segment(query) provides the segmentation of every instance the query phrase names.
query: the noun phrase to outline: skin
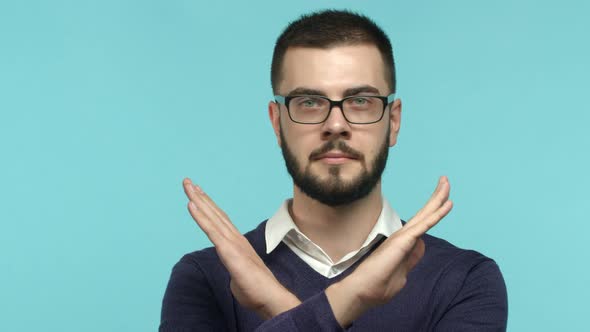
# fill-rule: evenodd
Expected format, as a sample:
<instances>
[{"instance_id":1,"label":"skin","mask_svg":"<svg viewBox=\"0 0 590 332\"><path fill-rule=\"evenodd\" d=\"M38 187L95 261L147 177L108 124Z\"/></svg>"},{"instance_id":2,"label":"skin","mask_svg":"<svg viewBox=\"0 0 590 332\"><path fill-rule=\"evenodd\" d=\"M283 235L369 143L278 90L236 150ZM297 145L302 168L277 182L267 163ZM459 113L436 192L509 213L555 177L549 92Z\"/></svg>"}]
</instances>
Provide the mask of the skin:
<instances>
[{"instance_id":1,"label":"skin","mask_svg":"<svg viewBox=\"0 0 590 332\"><path fill-rule=\"evenodd\" d=\"M450 187L447 177L442 176L428 202L407 224L387 239L347 277L327 288L325 292L337 320L345 328L368 309L389 302L405 286L407 275L424 254L425 247L419 237L439 222L453 207L449 199ZM290 121L285 106L269 102L269 115L277 140L280 145L279 130L282 126L283 134L299 163L310 168L320 179L329 179L329 167L339 167L342 178L349 182L360 174L366 163L372 163L380 145L387 139L391 148L396 144L401 122L401 100L396 100L380 122L367 125L352 125L347 122L338 108L334 108L325 123L314 125L302 125ZM231 289L236 301L267 319L297 306L302 302L277 281L246 239L235 227L227 216L208 195L187 178L182 182L189 201L188 208L191 215L215 246L221 260L231 275ZM299 88L313 89L334 100L342 99L347 89L359 87L371 87L379 95L390 94L384 75L384 65L377 48L371 45L334 46L329 49L291 48L286 53L283 66L283 79L279 85L279 94L286 95ZM323 249L335 261L360 247L375 224L382 208L381 182L367 196L345 206L330 207L306 196L295 184L290 214L300 230ZM337 151L318 160L310 160L309 154L327 140L343 140L348 145L363 154L363 161L339 155Z\"/></svg>"},{"instance_id":2,"label":"skin","mask_svg":"<svg viewBox=\"0 0 590 332\"><path fill-rule=\"evenodd\" d=\"M348 89L365 86L374 88L375 92L363 93L371 95L388 95L390 91L384 76L384 65L380 54L376 47L365 45L335 47L330 49L296 48L289 49L284 57L283 72L284 79L280 82L279 89L280 94L286 95L299 88L304 88L322 91L329 99L338 100L344 98L343 92ZM278 143L280 145L279 127L282 126L284 135L297 159L306 166L310 162L311 170L321 178L329 178L330 161L309 162L309 154L328 140L343 140L352 148L364 154L365 163L372 163L384 139L388 139L390 148L396 144L401 122L401 101L397 99L382 120L374 124L352 125L347 122L339 108L334 108L325 122L315 125L305 125L293 123L287 115L286 106L269 103L269 114ZM348 253L360 247L375 224L382 208L381 183L379 182L372 192L366 197L351 204L335 208L324 205L303 194L295 184L291 212L294 221L302 232L323 249L335 262ZM342 163L340 173L343 180L351 180L359 174L364 166L357 160L349 160ZM388 125L391 129L389 137L386 137Z\"/></svg>"}]
</instances>

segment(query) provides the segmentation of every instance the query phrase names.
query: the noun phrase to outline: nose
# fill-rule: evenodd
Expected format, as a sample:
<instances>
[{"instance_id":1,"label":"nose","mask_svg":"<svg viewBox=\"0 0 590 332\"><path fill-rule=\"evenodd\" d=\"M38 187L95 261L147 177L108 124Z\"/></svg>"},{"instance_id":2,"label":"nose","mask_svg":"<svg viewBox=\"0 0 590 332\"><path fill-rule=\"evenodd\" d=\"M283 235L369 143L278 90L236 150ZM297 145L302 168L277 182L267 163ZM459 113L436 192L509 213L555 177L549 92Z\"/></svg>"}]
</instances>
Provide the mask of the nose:
<instances>
[{"instance_id":1,"label":"nose","mask_svg":"<svg viewBox=\"0 0 590 332\"><path fill-rule=\"evenodd\" d=\"M329 116L322 125L322 139L328 140L331 139L343 138L348 139L350 138L351 130L350 125L343 115L343 112L340 106L333 106L329 112Z\"/></svg>"}]
</instances>

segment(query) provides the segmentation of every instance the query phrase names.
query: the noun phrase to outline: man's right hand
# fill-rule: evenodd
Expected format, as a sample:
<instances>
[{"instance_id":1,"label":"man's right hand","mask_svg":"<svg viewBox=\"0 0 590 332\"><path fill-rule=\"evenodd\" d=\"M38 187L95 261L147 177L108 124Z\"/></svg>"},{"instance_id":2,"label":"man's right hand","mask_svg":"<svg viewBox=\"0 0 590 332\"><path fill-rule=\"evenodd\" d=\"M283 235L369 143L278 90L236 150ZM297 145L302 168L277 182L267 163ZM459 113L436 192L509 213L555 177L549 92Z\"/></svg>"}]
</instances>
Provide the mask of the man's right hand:
<instances>
[{"instance_id":1,"label":"man's right hand","mask_svg":"<svg viewBox=\"0 0 590 332\"><path fill-rule=\"evenodd\" d=\"M216 204L200 187L193 185L192 181L187 178L182 182L185 192L190 201L188 207L190 214L214 245L222 264L226 267L231 277L230 286L232 293L238 302L245 307L250 309L258 314L264 319L268 319L297 306L301 303L297 297L280 284L271 271L264 263L250 243L233 224L225 212L219 208Z\"/></svg>"},{"instance_id":2,"label":"man's right hand","mask_svg":"<svg viewBox=\"0 0 590 332\"><path fill-rule=\"evenodd\" d=\"M420 237L447 215L452 207L452 203L449 199L450 185L447 178L443 176L439 180L438 185L431 197L422 209L399 230L393 234L378 247L356 270L343 280L327 288L325 292L337 320L342 327L347 327L357 318L370 308L386 303L402 289L406 282L407 275L423 256L425 249L424 244Z\"/></svg>"}]
</instances>

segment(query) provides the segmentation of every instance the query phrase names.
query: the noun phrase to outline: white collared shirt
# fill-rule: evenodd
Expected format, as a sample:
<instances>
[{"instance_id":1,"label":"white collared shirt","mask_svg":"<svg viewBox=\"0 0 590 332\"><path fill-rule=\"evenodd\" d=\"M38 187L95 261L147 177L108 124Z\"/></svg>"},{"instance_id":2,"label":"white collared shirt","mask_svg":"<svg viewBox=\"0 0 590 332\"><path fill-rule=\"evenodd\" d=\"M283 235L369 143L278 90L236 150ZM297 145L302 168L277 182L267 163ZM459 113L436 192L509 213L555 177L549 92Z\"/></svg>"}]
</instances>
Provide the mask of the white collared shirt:
<instances>
[{"instance_id":1,"label":"white collared shirt","mask_svg":"<svg viewBox=\"0 0 590 332\"><path fill-rule=\"evenodd\" d=\"M267 221L265 230L266 250L267 254L273 251L282 241L298 256L317 272L328 278L332 278L340 274L355 263L383 237L388 237L402 227L401 220L396 212L384 198L382 210L375 225L360 248L347 254L335 264L332 260L321 248L301 232L295 224L288 210L288 205L290 200L286 200L272 217Z\"/></svg>"}]
</instances>

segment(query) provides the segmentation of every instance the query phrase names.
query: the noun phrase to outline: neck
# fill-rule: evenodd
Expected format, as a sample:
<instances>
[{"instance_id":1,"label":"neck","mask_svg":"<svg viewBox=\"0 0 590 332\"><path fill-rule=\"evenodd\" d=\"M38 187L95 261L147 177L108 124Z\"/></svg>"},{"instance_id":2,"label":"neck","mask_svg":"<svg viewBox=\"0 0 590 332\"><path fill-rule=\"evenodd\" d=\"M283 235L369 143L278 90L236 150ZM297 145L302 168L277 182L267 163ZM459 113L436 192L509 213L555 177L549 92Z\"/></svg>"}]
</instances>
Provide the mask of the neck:
<instances>
[{"instance_id":1,"label":"neck","mask_svg":"<svg viewBox=\"0 0 590 332\"><path fill-rule=\"evenodd\" d=\"M381 183L379 182L371 192L365 197L349 204L334 207L323 204L316 200L312 199L295 186L293 198L289 211L294 222L301 231L328 254L333 262L337 262L345 255L360 248L377 221L382 209Z\"/></svg>"}]
</instances>

